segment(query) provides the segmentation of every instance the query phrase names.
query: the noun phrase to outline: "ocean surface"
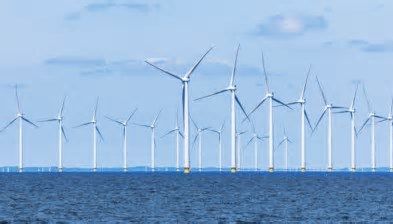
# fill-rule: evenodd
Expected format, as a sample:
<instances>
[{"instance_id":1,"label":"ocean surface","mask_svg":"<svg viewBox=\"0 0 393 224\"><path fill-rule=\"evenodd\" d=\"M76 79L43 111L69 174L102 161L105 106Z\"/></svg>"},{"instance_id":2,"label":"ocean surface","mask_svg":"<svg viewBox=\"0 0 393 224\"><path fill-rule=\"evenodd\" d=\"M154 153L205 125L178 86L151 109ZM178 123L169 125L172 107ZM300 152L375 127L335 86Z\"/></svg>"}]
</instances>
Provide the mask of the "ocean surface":
<instances>
[{"instance_id":1,"label":"ocean surface","mask_svg":"<svg viewBox=\"0 0 393 224\"><path fill-rule=\"evenodd\" d=\"M393 173L346 173L342 172L324 173L311 172L307 173L239 173L235 174L207 172L187 175L166 172L146 173L136 173L0 173L0 221L21 222L106 222L134 222L141 223L160 222L173 223L177 222L210 223L245 222L326 222L349 221L385 222L393 221Z\"/></svg>"}]
</instances>

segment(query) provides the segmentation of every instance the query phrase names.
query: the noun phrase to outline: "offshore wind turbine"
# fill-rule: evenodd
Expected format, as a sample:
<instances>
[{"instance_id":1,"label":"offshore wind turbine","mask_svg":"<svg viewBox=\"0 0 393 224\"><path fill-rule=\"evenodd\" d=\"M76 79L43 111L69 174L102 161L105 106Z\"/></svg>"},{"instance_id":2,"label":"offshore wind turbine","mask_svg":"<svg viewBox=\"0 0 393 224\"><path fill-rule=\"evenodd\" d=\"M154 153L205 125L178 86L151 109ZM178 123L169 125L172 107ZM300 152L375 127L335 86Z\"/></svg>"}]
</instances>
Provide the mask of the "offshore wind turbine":
<instances>
[{"instance_id":1,"label":"offshore wind turbine","mask_svg":"<svg viewBox=\"0 0 393 224\"><path fill-rule=\"evenodd\" d=\"M373 109L367 95L366 90L364 84L363 86L363 92L366 100L369 113L368 117L362 125L360 129L359 128L359 133L362 131L366 124L367 125L370 121L371 129L371 167L372 171L375 171L376 165L376 158L375 154L376 152L375 133L375 127L376 123L375 122L375 118L386 120L386 118L378 115L377 116Z\"/></svg>"},{"instance_id":2,"label":"offshore wind turbine","mask_svg":"<svg viewBox=\"0 0 393 224\"><path fill-rule=\"evenodd\" d=\"M112 118L108 116L104 116L109 120L122 126L123 144L123 171L126 172L128 167L127 164L127 127L129 123L129 122L137 110L137 108L132 111L132 112L128 117L126 120L120 120Z\"/></svg>"},{"instance_id":3,"label":"offshore wind turbine","mask_svg":"<svg viewBox=\"0 0 393 224\"><path fill-rule=\"evenodd\" d=\"M342 111L336 112L334 113L348 113L350 114L351 122L351 171L355 171L356 169L356 138L357 132L356 134L355 119L355 113L356 111L355 106L355 102L357 94L358 89L358 85L356 85L356 88L350 106L346 109Z\"/></svg>"},{"instance_id":4,"label":"offshore wind turbine","mask_svg":"<svg viewBox=\"0 0 393 224\"><path fill-rule=\"evenodd\" d=\"M219 157L218 155L219 161L219 170L221 173L222 169L222 133L224 128L225 120L220 127L219 129L208 129L208 130L217 134L218 138L218 147Z\"/></svg>"},{"instance_id":5,"label":"offshore wind turbine","mask_svg":"<svg viewBox=\"0 0 393 224\"><path fill-rule=\"evenodd\" d=\"M93 145L93 164L92 171L95 172L97 171L97 132L101 140L103 140L103 137L99 128L97 124L97 114L98 104L99 98L97 98L93 113L92 120L89 122L87 122L77 126L74 127L77 128L85 126L92 125Z\"/></svg>"},{"instance_id":6,"label":"offshore wind turbine","mask_svg":"<svg viewBox=\"0 0 393 224\"><path fill-rule=\"evenodd\" d=\"M305 95L307 84L311 69L311 65L310 64L307 74L299 99L297 101L290 103L288 103L288 105L292 105L296 104L300 105L301 131L301 142L300 146L301 152L301 159L300 168L303 173L306 169L306 147L305 142L306 144L305 133L305 124L306 120L312 132L313 129L307 112L305 106L306 102Z\"/></svg>"},{"instance_id":7,"label":"offshore wind turbine","mask_svg":"<svg viewBox=\"0 0 393 224\"><path fill-rule=\"evenodd\" d=\"M171 130L161 137L162 138L170 134L175 133L175 137L176 151L176 171L179 171L180 168L179 163L179 153L180 137L184 138L184 137L180 130L178 123L178 113L176 113L176 118L175 125L174 129Z\"/></svg>"},{"instance_id":8,"label":"offshore wind turbine","mask_svg":"<svg viewBox=\"0 0 393 224\"><path fill-rule=\"evenodd\" d=\"M190 171L190 139L189 119L190 115L189 110L189 83L191 76L191 75L206 56L213 48L214 47L210 47L206 52L197 62L191 69L182 76L177 75L173 73L167 71L147 61L144 61L148 64L162 72L182 82L182 94L183 116L183 121L184 141L184 145L183 143L184 151L184 173L189 173Z\"/></svg>"},{"instance_id":9,"label":"offshore wind turbine","mask_svg":"<svg viewBox=\"0 0 393 224\"><path fill-rule=\"evenodd\" d=\"M269 85L265 65L264 56L262 52L262 63L264 72L265 82L266 89L264 98L259 102L259 104L247 115L249 116L254 112L266 101L268 101L269 105L268 104L269 116L269 120L268 118L269 124L268 144L269 148L269 158L268 171L273 173L274 169L274 140L273 131L274 133L273 126L273 101L279 104L288 107L289 109L293 109L292 108L278 99L274 96L274 92L269 88Z\"/></svg>"},{"instance_id":10,"label":"offshore wind turbine","mask_svg":"<svg viewBox=\"0 0 393 224\"><path fill-rule=\"evenodd\" d=\"M63 170L63 137L67 142L68 140L64 130L63 121L64 117L63 114L65 103L66 97L64 97L59 111L57 117L50 119L42 120L38 122L57 122L58 124L58 172L62 172Z\"/></svg>"},{"instance_id":11,"label":"offshore wind turbine","mask_svg":"<svg viewBox=\"0 0 393 224\"><path fill-rule=\"evenodd\" d=\"M193 146L195 146L196 141L198 140L198 169L200 173L202 170L202 133L210 129L210 127L202 128L198 127L196 123L195 123L193 119L191 119L192 122L197 132L196 136L195 137L193 142Z\"/></svg>"},{"instance_id":12,"label":"offshore wind turbine","mask_svg":"<svg viewBox=\"0 0 393 224\"><path fill-rule=\"evenodd\" d=\"M155 169L155 153L156 143L155 134L155 130L157 126L156 125L159 117L162 111L162 108L155 117L151 124L146 124L132 123L135 125L142 127L149 128L151 131L151 169L154 173Z\"/></svg>"},{"instance_id":13,"label":"offshore wind turbine","mask_svg":"<svg viewBox=\"0 0 393 224\"><path fill-rule=\"evenodd\" d=\"M253 141L254 149L254 170L257 171L258 171L258 140L262 141L266 138L268 138L268 136L259 136L256 131L254 126L252 122L253 134L252 136L246 145L245 148L247 148Z\"/></svg>"},{"instance_id":14,"label":"offshore wind turbine","mask_svg":"<svg viewBox=\"0 0 393 224\"><path fill-rule=\"evenodd\" d=\"M384 119L379 122L387 121L389 126L389 168L390 172L393 172L393 97L391 102L390 109L388 116Z\"/></svg>"},{"instance_id":15,"label":"offshore wind turbine","mask_svg":"<svg viewBox=\"0 0 393 224\"><path fill-rule=\"evenodd\" d=\"M23 146L23 122L26 122L31 125L37 128L38 126L31 121L25 117L25 115L22 111L20 104L18 93L18 88L16 84L15 86L15 93L17 104L17 113L15 118L11 121L1 130L0 131L1 132L5 130L12 124L16 121L18 120L19 124L19 155L18 170L19 172L23 172Z\"/></svg>"},{"instance_id":16,"label":"offshore wind turbine","mask_svg":"<svg viewBox=\"0 0 393 224\"><path fill-rule=\"evenodd\" d=\"M332 171L333 167L332 160L332 110L335 109L345 109L345 107L339 106L333 106L333 104L328 101L323 91L323 89L321 85L317 76L316 75L316 80L324 103L325 104L324 109L315 126L313 132L314 132L325 115L327 114L328 123L327 126L327 144L328 158L328 162L327 167L328 171Z\"/></svg>"},{"instance_id":17,"label":"offshore wind turbine","mask_svg":"<svg viewBox=\"0 0 393 224\"><path fill-rule=\"evenodd\" d=\"M243 165L242 162L243 157L242 154L243 153L241 145L241 135L245 134L246 133L248 132L246 131L238 131L240 132L236 132L236 138L237 148L236 146L237 150L236 149L237 153L237 158L238 158L237 162L238 162L237 166L240 171L242 168L241 166Z\"/></svg>"},{"instance_id":18,"label":"offshore wind turbine","mask_svg":"<svg viewBox=\"0 0 393 224\"><path fill-rule=\"evenodd\" d=\"M231 97L230 112L231 110L231 132L230 130L231 136L231 172L236 172L237 168L237 162L238 158L236 158L236 130L237 132L236 125L236 103L240 107L243 113L245 114L246 118L248 118L247 114L244 109L236 93L237 88L235 82L235 75L237 68L237 62L240 45L238 45L235 55L234 63L231 76L228 87L225 88L208 95L196 99L194 100L199 100L213 96L219 94L226 92L229 92Z\"/></svg>"},{"instance_id":19,"label":"offshore wind turbine","mask_svg":"<svg viewBox=\"0 0 393 224\"><path fill-rule=\"evenodd\" d=\"M284 128L284 136L282 140L280 142L277 147L278 148L283 144L284 144L285 150L285 170L288 171L288 143L292 143L292 142L288 137L286 133L286 131Z\"/></svg>"}]
</instances>

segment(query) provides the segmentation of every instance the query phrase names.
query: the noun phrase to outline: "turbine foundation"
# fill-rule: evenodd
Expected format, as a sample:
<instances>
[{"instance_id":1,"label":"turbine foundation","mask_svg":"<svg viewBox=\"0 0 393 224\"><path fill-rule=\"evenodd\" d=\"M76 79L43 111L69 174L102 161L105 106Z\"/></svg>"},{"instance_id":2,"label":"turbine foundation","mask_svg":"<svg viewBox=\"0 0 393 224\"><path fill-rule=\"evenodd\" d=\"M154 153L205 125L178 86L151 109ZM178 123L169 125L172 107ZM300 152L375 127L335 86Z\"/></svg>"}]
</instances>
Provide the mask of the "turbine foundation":
<instances>
[{"instance_id":1,"label":"turbine foundation","mask_svg":"<svg viewBox=\"0 0 393 224\"><path fill-rule=\"evenodd\" d=\"M185 167L183 172L185 173L183 174L189 174L190 172L190 168L189 167Z\"/></svg>"}]
</instances>

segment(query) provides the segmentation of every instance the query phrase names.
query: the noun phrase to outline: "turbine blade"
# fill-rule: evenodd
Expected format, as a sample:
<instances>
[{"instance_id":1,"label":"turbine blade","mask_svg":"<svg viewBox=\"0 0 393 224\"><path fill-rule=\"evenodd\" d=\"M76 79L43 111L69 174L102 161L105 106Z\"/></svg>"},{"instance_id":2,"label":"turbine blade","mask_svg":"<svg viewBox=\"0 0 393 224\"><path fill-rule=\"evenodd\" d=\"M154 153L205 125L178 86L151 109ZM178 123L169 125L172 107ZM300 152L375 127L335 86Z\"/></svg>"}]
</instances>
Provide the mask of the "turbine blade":
<instances>
[{"instance_id":1,"label":"turbine blade","mask_svg":"<svg viewBox=\"0 0 393 224\"><path fill-rule=\"evenodd\" d=\"M174 129L170 131L160 137L161 138L163 138L170 134L175 132L176 131L178 130L176 129Z\"/></svg>"},{"instance_id":2,"label":"turbine blade","mask_svg":"<svg viewBox=\"0 0 393 224\"><path fill-rule=\"evenodd\" d=\"M287 140L289 143L293 143L288 137Z\"/></svg>"},{"instance_id":3,"label":"turbine blade","mask_svg":"<svg viewBox=\"0 0 393 224\"><path fill-rule=\"evenodd\" d=\"M195 146L195 145L199 135L199 132L195 137L193 141L192 149L193 148L194 150Z\"/></svg>"},{"instance_id":4,"label":"turbine blade","mask_svg":"<svg viewBox=\"0 0 393 224\"><path fill-rule=\"evenodd\" d=\"M219 130L222 131L223 131L225 123L225 120L224 120Z\"/></svg>"},{"instance_id":5,"label":"turbine blade","mask_svg":"<svg viewBox=\"0 0 393 224\"><path fill-rule=\"evenodd\" d=\"M351 113L349 111L345 110L343 111L338 111L332 112L335 114L349 113Z\"/></svg>"},{"instance_id":6,"label":"turbine blade","mask_svg":"<svg viewBox=\"0 0 393 224\"><path fill-rule=\"evenodd\" d=\"M151 63L146 60L145 59L145 63L146 63L151 66L160 71L168 75L181 81L182 81L182 78L178 76L163 69Z\"/></svg>"},{"instance_id":7,"label":"turbine blade","mask_svg":"<svg viewBox=\"0 0 393 224\"><path fill-rule=\"evenodd\" d=\"M61 118L63 115L64 108L65 104L66 96L64 96L61 106L60 111L59 109L59 114Z\"/></svg>"},{"instance_id":8,"label":"turbine blade","mask_svg":"<svg viewBox=\"0 0 393 224\"><path fill-rule=\"evenodd\" d=\"M265 96L261 101L248 115L248 117L253 113L266 101L267 97Z\"/></svg>"},{"instance_id":9,"label":"turbine blade","mask_svg":"<svg viewBox=\"0 0 393 224\"><path fill-rule=\"evenodd\" d=\"M256 138L254 137L250 138L250 139L247 143L244 148L246 148L250 145L248 144L252 144L250 143Z\"/></svg>"},{"instance_id":10,"label":"turbine blade","mask_svg":"<svg viewBox=\"0 0 393 224\"><path fill-rule=\"evenodd\" d=\"M283 141L280 141L276 148L279 148L285 141L285 139L281 140Z\"/></svg>"},{"instance_id":11,"label":"turbine blade","mask_svg":"<svg viewBox=\"0 0 393 224\"><path fill-rule=\"evenodd\" d=\"M153 125L155 125L156 124L159 117L162 111L162 109L160 109L160 110L156 116L152 124Z\"/></svg>"},{"instance_id":12,"label":"turbine blade","mask_svg":"<svg viewBox=\"0 0 393 224\"><path fill-rule=\"evenodd\" d=\"M316 76L316 80L321 94L325 105L329 104L328 103L325 95L323 91L323 89L318 78L318 76Z\"/></svg>"},{"instance_id":13,"label":"turbine blade","mask_svg":"<svg viewBox=\"0 0 393 224\"><path fill-rule=\"evenodd\" d=\"M261 136L263 137L257 136L257 140L258 138L260 141L264 141L262 140L270 137L268 136Z\"/></svg>"},{"instance_id":14,"label":"turbine blade","mask_svg":"<svg viewBox=\"0 0 393 224\"><path fill-rule=\"evenodd\" d=\"M360 129L358 130L357 134L359 135L363 129L370 119L370 117L368 117L362 125Z\"/></svg>"},{"instance_id":15,"label":"turbine blade","mask_svg":"<svg viewBox=\"0 0 393 224\"><path fill-rule=\"evenodd\" d=\"M349 108L341 106L333 106L330 108L335 109L347 109L348 111Z\"/></svg>"},{"instance_id":16,"label":"turbine blade","mask_svg":"<svg viewBox=\"0 0 393 224\"><path fill-rule=\"evenodd\" d=\"M219 94L224 92L228 91L228 89L225 89L218 91L208 95L204 96L194 99L194 101L196 101L206 98Z\"/></svg>"},{"instance_id":17,"label":"turbine blade","mask_svg":"<svg viewBox=\"0 0 393 224\"><path fill-rule=\"evenodd\" d=\"M304 112L307 123L311 130L312 132L313 130L313 128L310 121L307 111L305 110Z\"/></svg>"},{"instance_id":18,"label":"turbine blade","mask_svg":"<svg viewBox=\"0 0 393 224\"><path fill-rule=\"evenodd\" d=\"M376 115L374 117L381 119L387 120L387 118L382 116Z\"/></svg>"},{"instance_id":19,"label":"turbine blade","mask_svg":"<svg viewBox=\"0 0 393 224\"><path fill-rule=\"evenodd\" d=\"M150 128L151 126L150 125L135 123L132 124L137 126Z\"/></svg>"},{"instance_id":20,"label":"turbine blade","mask_svg":"<svg viewBox=\"0 0 393 224\"><path fill-rule=\"evenodd\" d=\"M3 128L0 130L0 132L2 132L15 122L18 118L17 116L16 118L15 118L11 121Z\"/></svg>"},{"instance_id":21,"label":"turbine blade","mask_svg":"<svg viewBox=\"0 0 393 224\"><path fill-rule=\"evenodd\" d=\"M292 108L288 105L284 103L276 98L272 97L272 100L292 110L294 109Z\"/></svg>"},{"instance_id":22,"label":"turbine blade","mask_svg":"<svg viewBox=\"0 0 393 224\"><path fill-rule=\"evenodd\" d=\"M61 131L63 136L68 143L68 139L65 133L64 126L61 126Z\"/></svg>"},{"instance_id":23,"label":"turbine blade","mask_svg":"<svg viewBox=\"0 0 393 224\"><path fill-rule=\"evenodd\" d=\"M300 99L304 99L304 97L306 89L309 76L311 72L311 65L310 63L309 67L305 81L305 83L304 83L300 98Z\"/></svg>"},{"instance_id":24,"label":"turbine blade","mask_svg":"<svg viewBox=\"0 0 393 224\"><path fill-rule=\"evenodd\" d=\"M15 85L15 94L17 103L17 107L18 113L21 113L20 100L19 101L18 91L18 87L19 86Z\"/></svg>"},{"instance_id":25,"label":"turbine blade","mask_svg":"<svg viewBox=\"0 0 393 224\"><path fill-rule=\"evenodd\" d=\"M351 108L354 108L355 104L356 97L357 95L358 88L358 84L357 82L356 87L353 98L351 104Z\"/></svg>"},{"instance_id":26,"label":"turbine blade","mask_svg":"<svg viewBox=\"0 0 393 224\"><path fill-rule=\"evenodd\" d=\"M37 122L49 122L58 121L58 119L56 118L51 119L40 120Z\"/></svg>"},{"instance_id":27,"label":"turbine blade","mask_svg":"<svg viewBox=\"0 0 393 224\"><path fill-rule=\"evenodd\" d=\"M98 127L97 125L96 128L95 128L100 137L100 138L103 142L104 140L103 136Z\"/></svg>"},{"instance_id":28,"label":"turbine blade","mask_svg":"<svg viewBox=\"0 0 393 224\"><path fill-rule=\"evenodd\" d=\"M236 93L235 95L235 99L237 103L241 109L247 120L250 120L249 117L246 112L237 95Z\"/></svg>"},{"instance_id":29,"label":"turbine blade","mask_svg":"<svg viewBox=\"0 0 393 224\"><path fill-rule=\"evenodd\" d=\"M265 65L264 54L262 50L262 62L264 73L265 80L265 84L267 89L267 92L265 93L269 93L270 91L269 85L268 82L267 73Z\"/></svg>"},{"instance_id":30,"label":"turbine blade","mask_svg":"<svg viewBox=\"0 0 393 224\"><path fill-rule=\"evenodd\" d=\"M138 109L136 108L135 108L128 118L125 123L126 123L126 126L130 120L134 115Z\"/></svg>"},{"instance_id":31,"label":"turbine blade","mask_svg":"<svg viewBox=\"0 0 393 224\"><path fill-rule=\"evenodd\" d=\"M74 128L78 128L84 126L86 126L93 123L94 122L87 122L80 125L76 126L74 126Z\"/></svg>"},{"instance_id":32,"label":"turbine blade","mask_svg":"<svg viewBox=\"0 0 393 224\"><path fill-rule=\"evenodd\" d=\"M94 116L93 114L95 120L95 118L96 118L98 106L99 97L97 97L95 106L94 111Z\"/></svg>"},{"instance_id":33,"label":"turbine blade","mask_svg":"<svg viewBox=\"0 0 393 224\"><path fill-rule=\"evenodd\" d=\"M206 56L214 47L210 47L212 48L209 48L206 52L193 67L188 71L184 77L188 79L189 79L191 75L194 71L199 65Z\"/></svg>"},{"instance_id":34,"label":"turbine blade","mask_svg":"<svg viewBox=\"0 0 393 224\"><path fill-rule=\"evenodd\" d=\"M196 123L192 118L190 115L190 120L191 120L195 128L198 130L199 128Z\"/></svg>"},{"instance_id":35,"label":"turbine blade","mask_svg":"<svg viewBox=\"0 0 393 224\"><path fill-rule=\"evenodd\" d=\"M372 109L369 99L367 95L366 89L364 83L363 86L363 93L365 97L367 104L367 106L370 113L372 110Z\"/></svg>"},{"instance_id":36,"label":"turbine blade","mask_svg":"<svg viewBox=\"0 0 393 224\"><path fill-rule=\"evenodd\" d=\"M234 85L235 75L237 69L237 65L238 55L240 47L240 44L239 44L236 51L234 62L232 73L230 81L230 86L233 86Z\"/></svg>"},{"instance_id":37,"label":"turbine blade","mask_svg":"<svg viewBox=\"0 0 393 224\"><path fill-rule=\"evenodd\" d=\"M393 111L393 96L391 100L390 114L392 117Z\"/></svg>"},{"instance_id":38,"label":"turbine blade","mask_svg":"<svg viewBox=\"0 0 393 224\"><path fill-rule=\"evenodd\" d=\"M179 135L184 139L184 136L180 130L178 130Z\"/></svg>"},{"instance_id":39,"label":"turbine blade","mask_svg":"<svg viewBox=\"0 0 393 224\"><path fill-rule=\"evenodd\" d=\"M104 117L111 121L117 123L121 125L123 125L123 123L122 122L112 118L108 116L106 116Z\"/></svg>"},{"instance_id":40,"label":"turbine blade","mask_svg":"<svg viewBox=\"0 0 393 224\"><path fill-rule=\"evenodd\" d=\"M323 112L319 118L314 128L313 127L313 132L316 130L319 124L326 113L327 109L326 107Z\"/></svg>"},{"instance_id":41,"label":"turbine blade","mask_svg":"<svg viewBox=\"0 0 393 224\"><path fill-rule=\"evenodd\" d=\"M23 116L21 117L22 119L23 120L33 126L37 128L38 128L38 126L28 119Z\"/></svg>"}]
</instances>

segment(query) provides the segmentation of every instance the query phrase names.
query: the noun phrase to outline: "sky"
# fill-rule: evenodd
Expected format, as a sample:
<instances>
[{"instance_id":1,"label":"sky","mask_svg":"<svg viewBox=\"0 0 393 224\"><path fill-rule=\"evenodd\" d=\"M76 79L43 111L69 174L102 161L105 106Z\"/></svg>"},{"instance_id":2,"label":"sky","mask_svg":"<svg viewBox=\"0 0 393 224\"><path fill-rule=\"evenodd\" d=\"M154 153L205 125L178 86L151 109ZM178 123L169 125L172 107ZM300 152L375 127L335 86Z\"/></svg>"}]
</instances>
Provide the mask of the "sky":
<instances>
[{"instance_id":1,"label":"sky","mask_svg":"<svg viewBox=\"0 0 393 224\"><path fill-rule=\"evenodd\" d=\"M277 98L288 103L298 99L308 67L312 66L311 75L306 93L307 109L314 125L324 107L314 76L319 77L329 101L336 105L349 106L356 83L364 83L374 111L383 116L388 115L392 94L392 79L393 31L391 27L393 5L391 1L237 1L135 1L131 0L63 1L40 0L36 1L0 1L0 125L4 126L17 115L13 86L18 83L22 109L28 119L35 121L56 116L63 97L67 96L65 108L65 128L69 141L64 146L64 167L90 167L92 163L92 128L72 128L77 125L91 120L95 101L99 96L98 123L105 139L98 144L98 167L120 167L122 163L122 145L121 127L108 120L105 115L124 120L134 108L139 108L131 122L150 123L159 110L164 109L158 121L156 161L157 166L175 166L174 136L160 137L174 127L176 112L181 106L181 86L179 82L158 72L143 62L148 60L177 74L184 74L209 47L215 46L193 75L190 85L191 100L228 86L236 45L241 44L236 82L239 96L247 111L252 110L265 94L261 55L264 51L269 82ZM38 129L24 123L25 166L55 166L57 162L57 140L56 123L40 123ZM218 128L225 120L223 164L227 167L230 161L229 128L229 94L222 95L191 103L191 115L200 127ZM289 167L300 167L300 116L298 107L291 110L280 107L274 107L275 146L282 139L284 127L293 143L289 145ZM333 118L333 165L339 169L350 165L350 120L347 114L335 114ZM130 124L128 133L129 149L128 162L130 166L142 166L150 164L150 131ZM307 166L314 169L327 168L326 120L323 120L315 133L307 132ZM0 134L0 166L13 166L17 164L18 129L15 124ZM217 136L207 131L203 136L203 166L218 166ZM388 123L379 123L376 130L378 166L388 166ZM367 127L357 138L357 162L359 167L370 167L370 133ZM241 137L245 167L253 167L252 148L246 145L253 132L238 110L240 131L249 131ZM267 113L265 105L251 116L259 135L267 134ZM368 113L364 95L360 90L356 102L358 128L366 118ZM267 169L267 141L259 143L259 168ZM284 167L284 149L277 146L275 153L275 167ZM191 151L191 165L195 167L197 160L196 147ZM196 132L192 129L192 140Z\"/></svg>"}]
</instances>

